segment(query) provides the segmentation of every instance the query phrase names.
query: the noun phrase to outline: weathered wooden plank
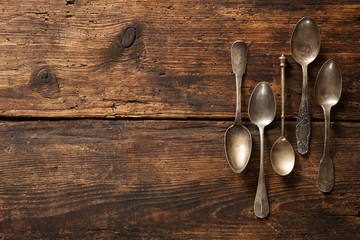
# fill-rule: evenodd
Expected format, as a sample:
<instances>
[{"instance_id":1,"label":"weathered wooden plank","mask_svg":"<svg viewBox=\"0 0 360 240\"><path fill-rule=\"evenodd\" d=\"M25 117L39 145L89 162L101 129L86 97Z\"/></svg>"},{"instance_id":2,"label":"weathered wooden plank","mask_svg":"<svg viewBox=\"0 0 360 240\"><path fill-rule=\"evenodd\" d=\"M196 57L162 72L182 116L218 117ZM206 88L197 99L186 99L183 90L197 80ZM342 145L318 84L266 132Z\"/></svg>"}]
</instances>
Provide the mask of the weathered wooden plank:
<instances>
[{"instance_id":1,"label":"weathered wooden plank","mask_svg":"<svg viewBox=\"0 0 360 240\"><path fill-rule=\"evenodd\" d=\"M335 57L340 63L344 79L342 99L332 113L335 120L360 120L359 94L360 87L358 62L360 58L359 2L347 0L340 3L332 1L280 1L272 2L260 0L250 1L185 1L175 0L145 1L107 0L97 1L75 0L70 1L20 0L4 1L0 3L1 14L0 19L0 96L1 116L62 117L133 117L156 118L200 118L229 119L235 115L235 83L230 64L230 47L233 40L242 39L250 45L248 68L243 84L243 109L245 118L248 99L252 89L260 81L269 81L277 94L279 107L280 94L279 65L278 56L283 53L290 57L290 38L292 30L298 20L305 15L313 16L321 28L322 44L320 55L314 63L310 65L309 98L311 116L315 119L322 119L322 113L313 96L313 88L317 72L326 59ZM301 89L301 68L289 57L287 74L288 80L287 117L297 118Z\"/></svg>"},{"instance_id":2,"label":"weathered wooden plank","mask_svg":"<svg viewBox=\"0 0 360 240\"><path fill-rule=\"evenodd\" d=\"M360 237L359 199L360 189L359 160L360 152L360 123L331 123L331 152L336 172L336 185L332 193L323 195L316 187L316 178L323 142L323 122L314 122L309 155L302 157L296 154L296 165L293 173L286 177L277 176L272 169L269 160L269 149L280 134L279 121L269 126L265 133L265 171L271 211L268 219L258 220L253 213L253 203L256 189L259 160L259 137L256 128L246 123L253 135L253 153L247 169L241 174L234 174L226 163L223 147L223 135L230 122L198 121L153 121L76 120L72 121L24 121L0 122L0 237L7 240L14 239L274 239L282 238L291 239L356 239ZM295 137L290 128L294 128L294 121L287 124L287 136L295 148Z\"/></svg>"}]
</instances>

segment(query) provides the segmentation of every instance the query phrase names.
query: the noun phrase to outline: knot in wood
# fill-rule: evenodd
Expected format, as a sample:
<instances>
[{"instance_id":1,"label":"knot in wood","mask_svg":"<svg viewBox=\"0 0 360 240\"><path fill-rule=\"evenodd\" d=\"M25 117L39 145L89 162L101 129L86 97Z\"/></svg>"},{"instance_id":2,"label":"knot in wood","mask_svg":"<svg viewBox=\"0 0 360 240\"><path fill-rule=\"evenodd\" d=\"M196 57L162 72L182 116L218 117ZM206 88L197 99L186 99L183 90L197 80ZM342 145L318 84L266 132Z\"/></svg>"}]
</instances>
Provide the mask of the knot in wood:
<instances>
[{"instance_id":1,"label":"knot in wood","mask_svg":"<svg viewBox=\"0 0 360 240\"><path fill-rule=\"evenodd\" d=\"M38 85L50 85L57 82L57 80L55 74L51 73L49 69L43 69L39 71L37 75L37 79Z\"/></svg>"},{"instance_id":2,"label":"knot in wood","mask_svg":"<svg viewBox=\"0 0 360 240\"><path fill-rule=\"evenodd\" d=\"M43 71L41 74L40 79L43 83L51 83L53 80L53 75L51 74L47 71Z\"/></svg>"},{"instance_id":3,"label":"knot in wood","mask_svg":"<svg viewBox=\"0 0 360 240\"><path fill-rule=\"evenodd\" d=\"M60 92L59 85L57 81L56 75L53 73L48 69L41 69L36 75L36 76L31 82L31 87L35 89L45 97L48 98L56 98L58 93Z\"/></svg>"},{"instance_id":4,"label":"knot in wood","mask_svg":"<svg viewBox=\"0 0 360 240\"><path fill-rule=\"evenodd\" d=\"M129 27L125 29L122 35L121 44L121 45L123 48L127 48L131 47L134 43L136 38L136 28L132 27Z\"/></svg>"}]
</instances>

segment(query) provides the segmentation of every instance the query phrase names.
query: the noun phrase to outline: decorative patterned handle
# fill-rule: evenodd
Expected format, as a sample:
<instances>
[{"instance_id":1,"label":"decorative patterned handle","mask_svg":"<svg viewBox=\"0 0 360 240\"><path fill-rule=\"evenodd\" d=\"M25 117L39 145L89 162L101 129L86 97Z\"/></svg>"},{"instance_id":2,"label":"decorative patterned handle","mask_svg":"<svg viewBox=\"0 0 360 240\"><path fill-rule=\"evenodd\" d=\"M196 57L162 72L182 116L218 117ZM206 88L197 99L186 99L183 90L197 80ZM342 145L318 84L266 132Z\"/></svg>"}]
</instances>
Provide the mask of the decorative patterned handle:
<instances>
[{"instance_id":1,"label":"decorative patterned handle","mask_svg":"<svg viewBox=\"0 0 360 240\"><path fill-rule=\"evenodd\" d=\"M302 89L302 94L300 106L299 113L296 126L296 132L297 144L298 152L303 155L307 153L309 149L309 144L311 129L309 113L308 106L308 97L307 99L308 91L308 76L307 65L302 65L303 82Z\"/></svg>"},{"instance_id":2,"label":"decorative patterned handle","mask_svg":"<svg viewBox=\"0 0 360 240\"><path fill-rule=\"evenodd\" d=\"M298 152L303 155L307 153L309 148L309 143L311 131L310 119L309 115L308 104L307 99L303 98L301 102L301 104L297 121L296 128L296 132L297 144Z\"/></svg>"}]
</instances>

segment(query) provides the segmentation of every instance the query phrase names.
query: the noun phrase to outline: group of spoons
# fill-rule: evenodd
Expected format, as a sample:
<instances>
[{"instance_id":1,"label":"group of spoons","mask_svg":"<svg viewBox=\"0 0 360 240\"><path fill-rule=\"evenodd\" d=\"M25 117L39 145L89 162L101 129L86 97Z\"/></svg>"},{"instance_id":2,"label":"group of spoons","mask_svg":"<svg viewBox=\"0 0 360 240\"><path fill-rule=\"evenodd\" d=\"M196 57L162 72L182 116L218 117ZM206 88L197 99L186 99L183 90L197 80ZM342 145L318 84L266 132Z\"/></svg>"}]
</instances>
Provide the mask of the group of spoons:
<instances>
[{"instance_id":1,"label":"group of spoons","mask_svg":"<svg viewBox=\"0 0 360 240\"><path fill-rule=\"evenodd\" d=\"M318 55L320 48L320 31L315 21L309 17L304 17L298 22L293 31L291 41L291 50L293 59L302 66L303 78L302 94L299 113L296 125L296 129L297 149L300 154L305 154L308 152L310 135L311 130L307 96L307 86L308 80L307 67ZM242 124L241 113L241 90L242 78L246 70L248 52L248 48L245 42L238 40L233 43L231 51L231 56L232 68L236 78L236 114L234 124L228 128L225 134L225 151L227 160L232 170L236 173L241 173L246 167L249 160L252 149L252 138L248 129ZM320 163L318 177L318 188L323 192L329 192L333 189L334 183L334 174L332 162L329 151L329 143L330 109L339 101L342 88L342 78L339 65L335 60L330 59L323 64L318 74L315 85L315 98L324 110L325 126L324 151ZM265 218L269 213L269 206L265 183L264 166L264 128L272 122L275 117L276 109L276 100L273 92L270 86L267 82L260 82L254 89L249 100L248 111L250 121L259 128L260 136L260 165L258 183L254 205L254 211L256 216L260 218ZM284 122L285 116L284 112L285 100L285 74L286 58L283 54L280 58L281 76L281 97L282 103L281 110L281 135L272 147L270 155L271 164L276 173L282 176L288 175L293 169L295 162L295 154L292 146L284 135Z\"/></svg>"}]
</instances>

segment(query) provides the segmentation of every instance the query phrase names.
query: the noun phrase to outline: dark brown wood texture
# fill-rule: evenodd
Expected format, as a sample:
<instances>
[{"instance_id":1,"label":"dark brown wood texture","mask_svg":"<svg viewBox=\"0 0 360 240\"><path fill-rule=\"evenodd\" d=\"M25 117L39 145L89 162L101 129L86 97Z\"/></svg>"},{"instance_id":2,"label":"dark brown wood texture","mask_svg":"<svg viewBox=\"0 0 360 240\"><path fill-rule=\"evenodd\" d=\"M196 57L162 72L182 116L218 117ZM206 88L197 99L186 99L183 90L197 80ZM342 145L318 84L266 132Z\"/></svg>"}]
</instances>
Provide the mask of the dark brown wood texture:
<instances>
[{"instance_id":1,"label":"dark brown wood texture","mask_svg":"<svg viewBox=\"0 0 360 240\"><path fill-rule=\"evenodd\" d=\"M292 1L286 0L218 1L161 0L157 1L97 0L1 0L0 6L0 159L0 239L288 239L360 239L360 101L359 97L360 85L360 1ZM223 144L224 131L230 126L235 114L235 81L230 62L230 49L232 41L243 39L249 46L248 68L243 81L242 117L247 118L247 104L253 87L260 81L269 81L277 97L277 120L265 130L265 171L270 204L270 216L260 221L254 216L253 209L259 166L259 136L256 127L245 121L253 136L253 152L247 169L239 175L233 173L226 162ZM294 128L300 102L302 78L300 66L291 58L290 39L293 28L299 19L305 16L312 16L319 25L322 39L320 55L309 67L309 103L312 122L312 136L309 154L304 157L297 154L294 172L285 178L276 175L269 164L270 147L280 135L280 70L278 57L284 53L288 58L287 75L286 134L296 151ZM324 127L322 110L314 99L313 88L318 70L328 58L335 58L340 64L343 75L343 92L340 102L333 108L330 149L335 169L335 189L329 194L321 194L316 185L318 167L322 154Z\"/></svg>"},{"instance_id":2,"label":"dark brown wood texture","mask_svg":"<svg viewBox=\"0 0 360 240\"><path fill-rule=\"evenodd\" d=\"M297 116L300 100L302 79L300 66L290 58L290 34L298 20L305 15L313 16L320 26L322 42L320 55L309 68L309 101L311 117L322 120L322 113L313 96L313 88L317 72L326 59L335 57L340 63L344 80L343 95L339 104L333 111L333 119L344 120L360 120L359 94L360 88L359 80L360 38L359 23L360 2L356 1L269 1L260 0L250 1L181 1L177 0L141 1L112 0L92 1L78 0L74 1L42 0L12 0L0 2L1 15L0 50L2 63L0 67L0 108L2 116L61 117L131 117L166 118L206 118L229 119L235 115L235 82L230 63L230 48L233 41L241 39L248 43L250 56L243 84L243 111L246 118L246 107L251 90L260 81L269 81L278 97L280 94L280 74L278 57L283 54L289 57L287 72L288 83L287 94L287 116L293 118Z\"/></svg>"},{"instance_id":3,"label":"dark brown wood texture","mask_svg":"<svg viewBox=\"0 0 360 240\"><path fill-rule=\"evenodd\" d=\"M278 122L268 126L265 136L265 169L271 213L266 220L258 220L253 213L253 203L256 189L259 161L259 138L257 129L247 122L254 139L253 152L247 170L238 176L231 171L224 157L223 144L223 135L230 122L203 121L170 121L77 120L73 121L39 121L1 122L0 127L1 158L0 193L0 231L5 239L84 239L232 239L306 238L315 239L351 239L359 237L360 223L360 180L358 158L360 154L360 123L333 123L331 133L331 151L336 171L336 186L332 193L324 195L316 187L316 176L323 145L323 123L314 123L310 154L305 157L298 156L294 172L286 177L280 177L272 169L269 159L270 148L280 133ZM295 143L295 134L288 134L290 142ZM291 122L286 127L293 130L295 122Z\"/></svg>"}]
</instances>

